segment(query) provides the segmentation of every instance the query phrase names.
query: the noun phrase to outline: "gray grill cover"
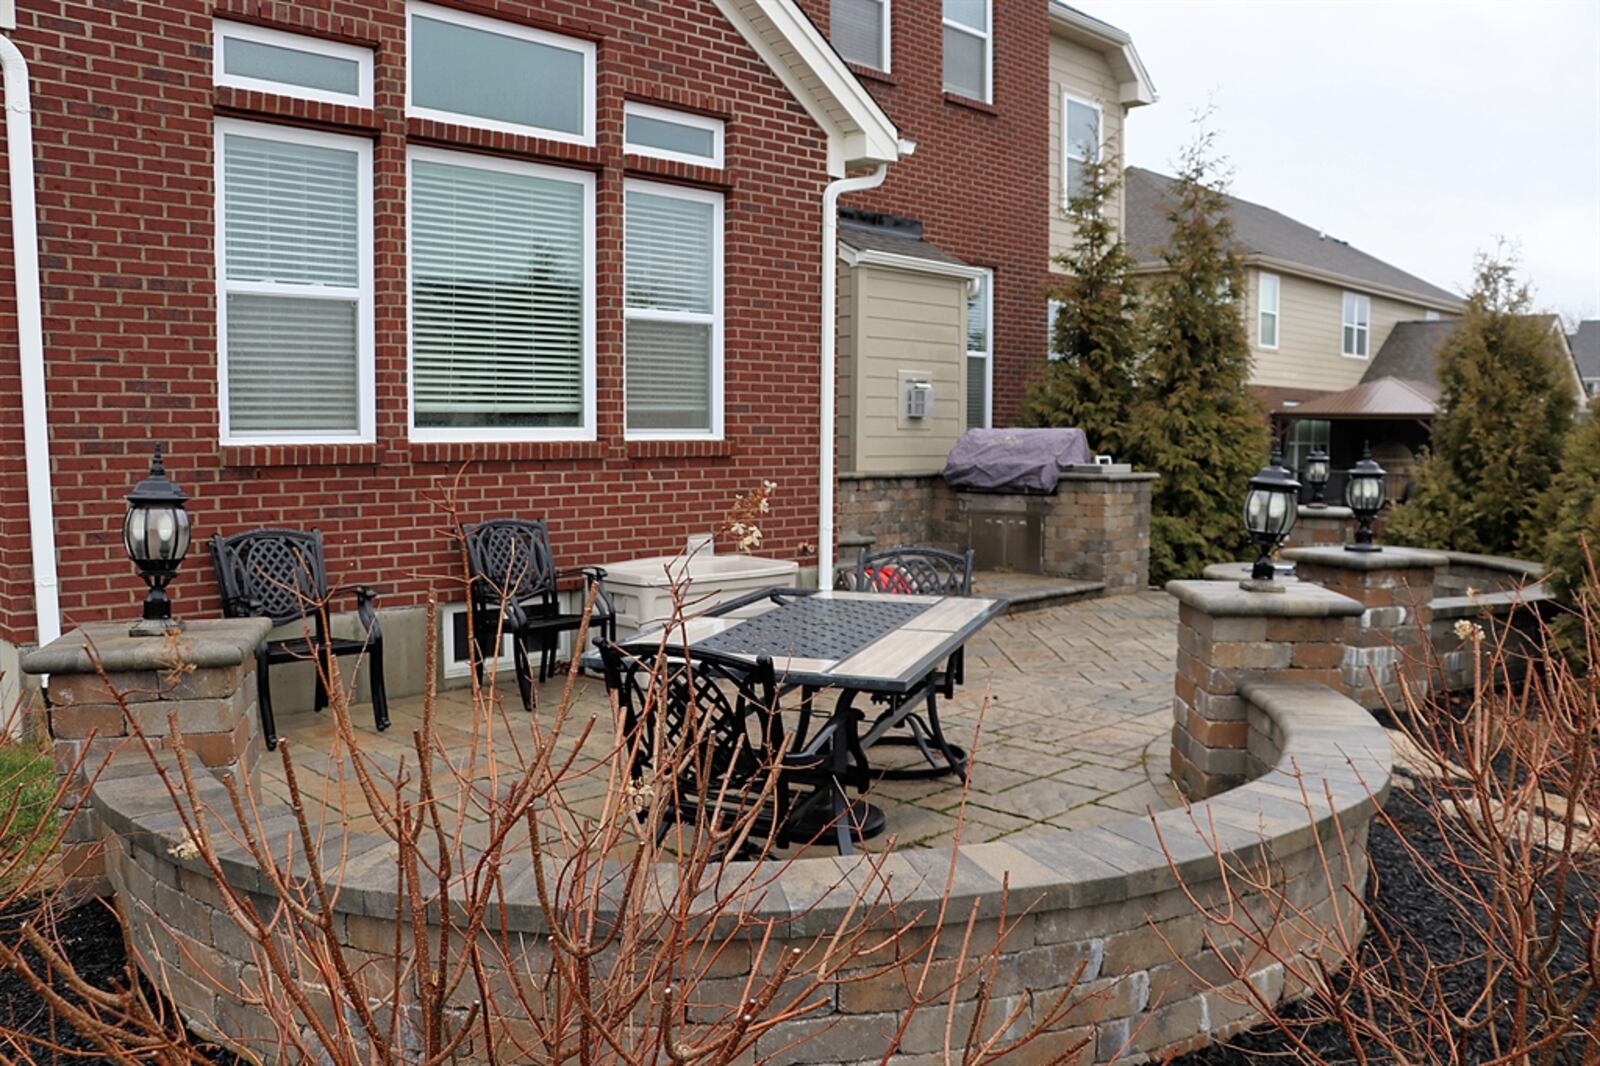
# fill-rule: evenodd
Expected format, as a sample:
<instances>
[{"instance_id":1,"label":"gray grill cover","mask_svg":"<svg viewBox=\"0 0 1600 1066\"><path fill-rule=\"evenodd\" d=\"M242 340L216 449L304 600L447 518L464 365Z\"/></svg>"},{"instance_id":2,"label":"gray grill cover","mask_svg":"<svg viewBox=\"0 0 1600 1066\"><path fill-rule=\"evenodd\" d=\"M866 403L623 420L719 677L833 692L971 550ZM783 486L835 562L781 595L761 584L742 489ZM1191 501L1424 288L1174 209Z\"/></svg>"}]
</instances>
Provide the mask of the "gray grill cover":
<instances>
[{"instance_id":1,"label":"gray grill cover","mask_svg":"<svg viewBox=\"0 0 1600 1066\"><path fill-rule=\"evenodd\" d=\"M967 431L958 441L950 453L943 474L945 481L954 488L982 491L1048 494L1056 492L1059 471L1072 465L1092 463L1092 458L1085 433L1078 428L1048 429L975 429Z\"/></svg>"}]
</instances>

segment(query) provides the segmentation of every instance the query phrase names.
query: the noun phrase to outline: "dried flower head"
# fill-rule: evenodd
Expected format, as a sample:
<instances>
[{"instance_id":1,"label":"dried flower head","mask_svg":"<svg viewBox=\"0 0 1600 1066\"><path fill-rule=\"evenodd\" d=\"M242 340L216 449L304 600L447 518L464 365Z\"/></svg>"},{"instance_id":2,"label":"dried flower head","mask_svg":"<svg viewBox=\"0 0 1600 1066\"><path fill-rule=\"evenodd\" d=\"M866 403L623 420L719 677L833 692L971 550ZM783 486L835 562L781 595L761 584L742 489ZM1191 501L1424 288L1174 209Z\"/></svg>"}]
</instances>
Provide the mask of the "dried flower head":
<instances>
[{"instance_id":1,"label":"dried flower head","mask_svg":"<svg viewBox=\"0 0 1600 1066\"><path fill-rule=\"evenodd\" d=\"M770 513L770 499L777 487L776 483L764 479L757 488L736 497L725 518L722 532L731 537L737 551L748 552L760 547L763 541L763 535L759 525L760 516Z\"/></svg>"},{"instance_id":2,"label":"dried flower head","mask_svg":"<svg viewBox=\"0 0 1600 1066\"><path fill-rule=\"evenodd\" d=\"M168 849L168 854L181 860L192 860L198 858L200 854L200 848L198 843L191 832L185 831L183 839Z\"/></svg>"},{"instance_id":3,"label":"dried flower head","mask_svg":"<svg viewBox=\"0 0 1600 1066\"><path fill-rule=\"evenodd\" d=\"M1477 644L1481 642L1485 635L1483 628L1477 623L1463 619L1455 623L1454 632L1459 639Z\"/></svg>"}]
</instances>

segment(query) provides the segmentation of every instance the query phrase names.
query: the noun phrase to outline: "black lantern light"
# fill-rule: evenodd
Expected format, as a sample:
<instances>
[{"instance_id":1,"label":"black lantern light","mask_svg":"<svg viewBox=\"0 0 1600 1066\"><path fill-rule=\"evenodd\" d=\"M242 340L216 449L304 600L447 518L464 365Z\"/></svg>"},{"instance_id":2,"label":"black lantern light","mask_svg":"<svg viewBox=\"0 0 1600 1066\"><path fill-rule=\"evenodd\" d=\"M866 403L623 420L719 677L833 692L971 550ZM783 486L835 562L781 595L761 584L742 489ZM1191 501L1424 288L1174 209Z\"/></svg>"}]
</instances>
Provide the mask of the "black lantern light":
<instances>
[{"instance_id":1,"label":"black lantern light","mask_svg":"<svg viewBox=\"0 0 1600 1066\"><path fill-rule=\"evenodd\" d=\"M1386 471L1371 458L1370 444L1365 444L1361 460L1351 468L1345 490L1345 500L1357 519L1358 525L1354 544L1346 545L1346 550L1364 552L1382 551L1380 547L1373 543L1372 522L1384 505L1386 494Z\"/></svg>"},{"instance_id":2,"label":"black lantern light","mask_svg":"<svg viewBox=\"0 0 1600 1066\"><path fill-rule=\"evenodd\" d=\"M1270 556L1291 530L1297 517L1300 483L1284 465L1281 452L1276 445L1268 465L1250 479L1244 509L1244 523L1260 554L1252 569L1250 583L1245 586L1262 591L1282 589L1281 585L1272 584L1275 573L1275 566Z\"/></svg>"},{"instance_id":3,"label":"black lantern light","mask_svg":"<svg viewBox=\"0 0 1600 1066\"><path fill-rule=\"evenodd\" d=\"M149 590L143 605L143 622L132 629L133 635L158 634L179 625L171 620L171 603L166 591L188 549L191 537L190 520L184 506L188 498L166 474L159 443L155 448L148 476L127 496L129 507L123 526L124 546Z\"/></svg>"},{"instance_id":4,"label":"black lantern light","mask_svg":"<svg viewBox=\"0 0 1600 1066\"><path fill-rule=\"evenodd\" d=\"M1330 462L1328 454L1318 446L1308 456L1306 461L1305 480L1311 486L1313 495L1310 506L1317 507L1325 507L1324 493L1330 474Z\"/></svg>"}]
</instances>

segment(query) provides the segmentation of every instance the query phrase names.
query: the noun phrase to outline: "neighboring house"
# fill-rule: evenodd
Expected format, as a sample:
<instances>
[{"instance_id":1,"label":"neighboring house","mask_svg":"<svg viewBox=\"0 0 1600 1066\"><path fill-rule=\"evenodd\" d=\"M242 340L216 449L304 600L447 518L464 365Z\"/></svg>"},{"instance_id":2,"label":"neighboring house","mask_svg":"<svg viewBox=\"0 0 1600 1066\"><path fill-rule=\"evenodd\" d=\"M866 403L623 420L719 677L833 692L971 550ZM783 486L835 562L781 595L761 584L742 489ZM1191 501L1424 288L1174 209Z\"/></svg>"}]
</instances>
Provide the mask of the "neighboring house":
<instances>
[{"instance_id":1,"label":"neighboring house","mask_svg":"<svg viewBox=\"0 0 1600 1066\"><path fill-rule=\"evenodd\" d=\"M1085 152L1121 151L1125 111L1154 100L1154 92L1127 34L1053 0L801 0L903 135L916 143L915 153L893 165L881 187L846 196L841 237L839 364L839 469L844 472L909 474L939 469L958 435L969 427L1009 424L1043 365L1049 341L1044 299L1052 278L1050 257L1070 239L1058 215L1064 203L1063 176Z\"/></svg>"},{"instance_id":2,"label":"neighboring house","mask_svg":"<svg viewBox=\"0 0 1600 1066\"><path fill-rule=\"evenodd\" d=\"M1250 386L1274 417L1281 418L1303 404L1354 387L1366 377L1375 357L1401 322L1451 319L1461 314L1461 298L1272 209L1229 196L1236 246L1244 257L1246 278L1241 306L1254 358ZM1175 179L1132 166L1126 170L1126 229L1129 248L1143 274L1159 273L1164 267L1160 255L1169 235L1165 211L1172 198ZM1302 419L1300 435L1291 437L1291 456L1298 470L1305 454L1318 443L1326 446L1325 429Z\"/></svg>"},{"instance_id":3,"label":"neighboring house","mask_svg":"<svg viewBox=\"0 0 1600 1066\"><path fill-rule=\"evenodd\" d=\"M1389 472L1391 493L1396 499L1404 495L1422 448L1428 443L1442 396L1437 367L1440 350L1458 324L1452 320L1396 322L1355 388L1318 396L1273 414L1275 425L1286 434L1295 457L1301 460L1312 446L1326 448L1336 469L1344 469L1356 461L1369 442L1375 459ZM1559 340L1571 373L1570 386L1581 410L1586 401L1578 360L1556 315L1538 315Z\"/></svg>"},{"instance_id":4,"label":"neighboring house","mask_svg":"<svg viewBox=\"0 0 1600 1066\"><path fill-rule=\"evenodd\" d=\"M1576 331L1567 337L1584 388L1585 396L1590 399L1600 396L1600 319L1580 322Z\"/></svg>"},{"instance_id":5,"label":"neighboring house","mask_svg":"<svg viewBox=\"0 0 1600 1066\"><path fill-rule=\"evenodd\" d=\"M819 533L820 392L825 254L817 241L828 182L899 158L900 133L793 0L562 1L500 0L438 6L394 0L170 0L160 4L22 4L12 38L30 67L42 278L43 388L35 388L38 348L16 348L42 321L17 284L0 289L0 405L0 667L13 677L15 647L66 625L132 615L143 593L120 543L124 499L160 441L193 512L197 539L173 589L179 616L214 617L219 605L202 538L260 526L321 527L338 581L378 585L401 663L424 661L421 605L432 588L448 604L463 599L441 498L453 498L465 522L500 515L548 518L564 565L674 552L718 524L736 493L776 481L762 551L814 567ZM1017 77L1002 39L994 111L1007 108ZM7 97L5 122L29 122L26 101ZM391 693L420 685L420 666L389 682ZM16 169L0 230L12 234ZM989 104L962 111L991 122Z\"/></svg>"}]
</instances>

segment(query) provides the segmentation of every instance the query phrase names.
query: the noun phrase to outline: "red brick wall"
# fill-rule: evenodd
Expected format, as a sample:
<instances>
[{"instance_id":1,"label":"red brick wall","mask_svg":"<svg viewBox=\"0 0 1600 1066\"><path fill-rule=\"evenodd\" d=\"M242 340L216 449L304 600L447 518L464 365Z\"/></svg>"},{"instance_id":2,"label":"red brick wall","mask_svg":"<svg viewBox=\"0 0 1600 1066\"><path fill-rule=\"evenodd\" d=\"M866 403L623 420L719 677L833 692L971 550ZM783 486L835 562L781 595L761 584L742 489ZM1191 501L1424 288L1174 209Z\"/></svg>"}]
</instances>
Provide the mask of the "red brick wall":
<instances>
[{"instance_id":1,"label":"red brick wall","mask_svg":"<svg viewBox=\"0 0 1600 1066\"><path fill-rule=\"evenodd\" d=\"M763 553L806 561L815 540L820 198L826 179L823 136L709 0L485 0L457 5L599 42L597 147L578 147L407 119L404 113L404 0L91 0L28 0L15 38L33 68L47 357L63 607L67 625L130 613L143 592L119 544L123 496L142 472L153 440L169 446L169 468L191 496L198 537L268 524L322 527L339 580L379 584L387 606L417 602L451 568L436 500L460 472L458 495L468 520L498 515L549 516L558 550L574 564L673 550L717 522L734 495L767 477L778 483ZM419 445L408 442L404 174L407 144L455 146L578 167L597 173L598 442L590 444ZM224 449L218 445L212 115L276 119L366 136L375 141L377 444L360 446ZM628 173L726 188L726 443L625 445L622 431L621 202ZM213 88L210 48L213 11L376 47L376 107L367 111ZM16 390L15 315L9 285L0 290L0 637L31 641L33 625ZM722 173L628 157L621 150L623 100L631 95L727 116L727 168ZM209 562L198 541L173 590L178 614L210 614L218 609Z\"/></svg>"},{"instance_id":2,"label":"red brick wall","mask_svg":"<svg viewBox=\"0 0 1600 1066\"><path fill-rule=\"evenodd\" d=\"M927 239L966 260L995 270L994 425L1010 424L1033 376L1042 370L1047 346L1045 287L1049 276L1049 32L1047 4L1040 0L993 0L993 106L949 96L943 92L942 0L893 0L890 74L855 68L865 85L906 137L918 143L915 155L891 166L883 187L848 199L845 204L922 219ZM802 6L826 32L830 0L801 0Z\"/></svg>"}]
</instances>

